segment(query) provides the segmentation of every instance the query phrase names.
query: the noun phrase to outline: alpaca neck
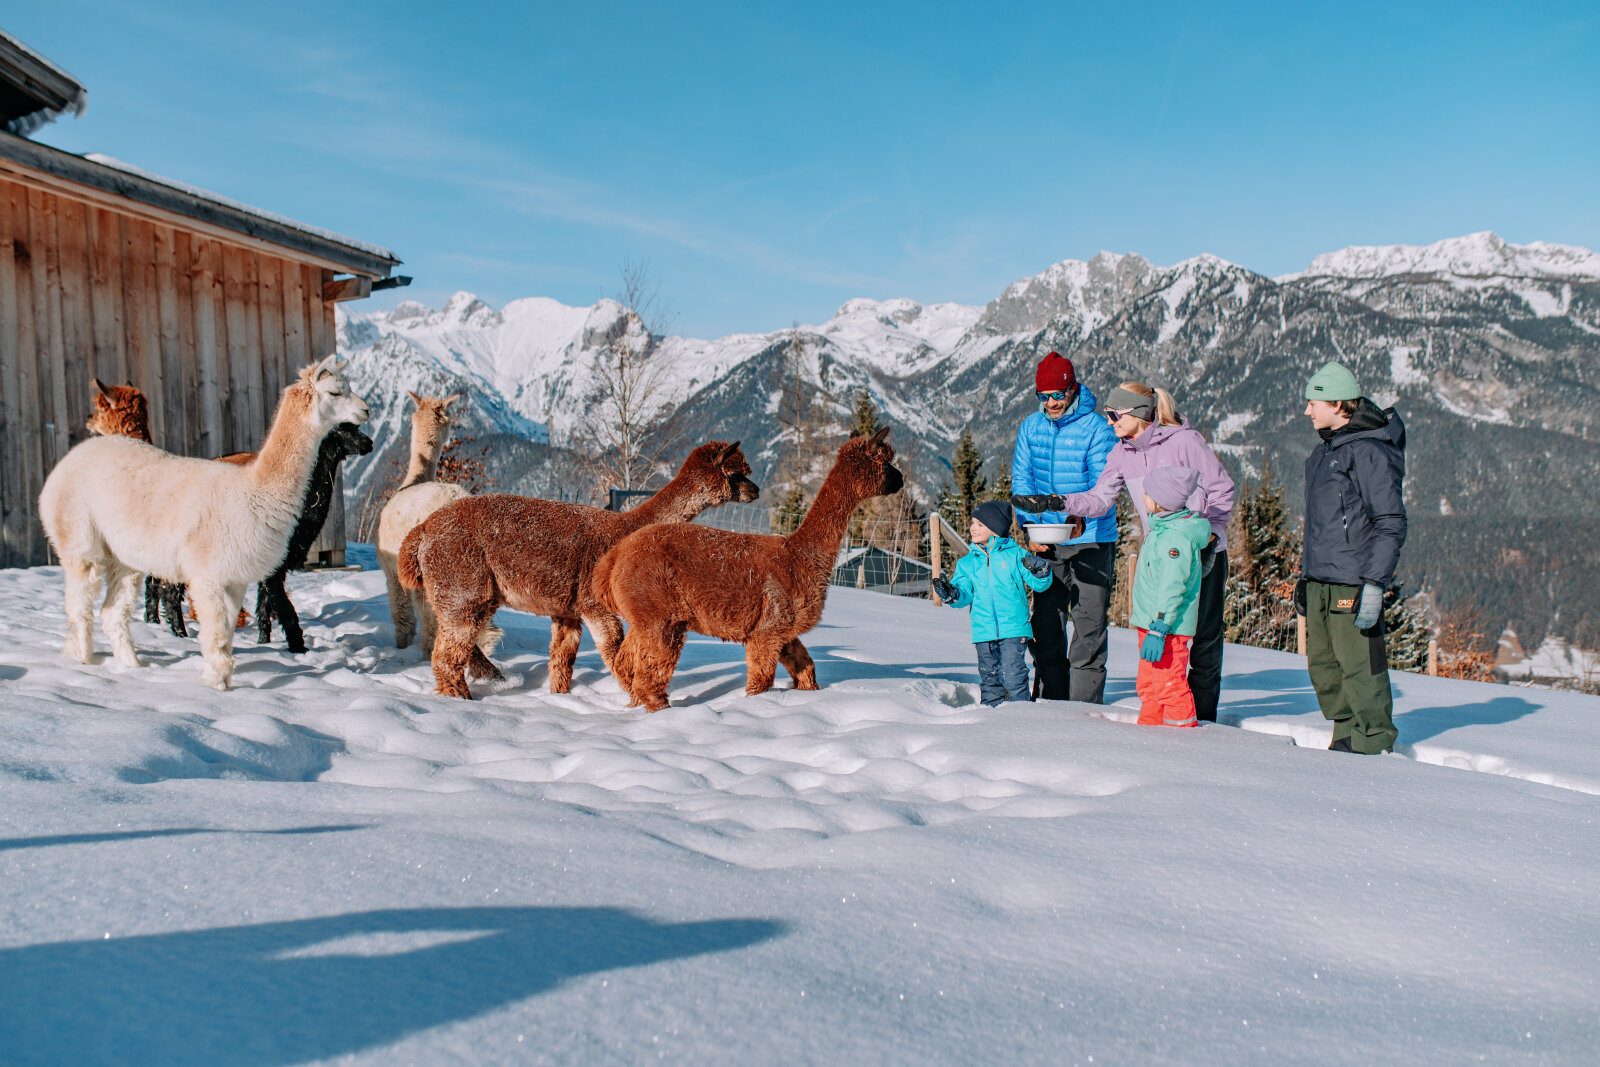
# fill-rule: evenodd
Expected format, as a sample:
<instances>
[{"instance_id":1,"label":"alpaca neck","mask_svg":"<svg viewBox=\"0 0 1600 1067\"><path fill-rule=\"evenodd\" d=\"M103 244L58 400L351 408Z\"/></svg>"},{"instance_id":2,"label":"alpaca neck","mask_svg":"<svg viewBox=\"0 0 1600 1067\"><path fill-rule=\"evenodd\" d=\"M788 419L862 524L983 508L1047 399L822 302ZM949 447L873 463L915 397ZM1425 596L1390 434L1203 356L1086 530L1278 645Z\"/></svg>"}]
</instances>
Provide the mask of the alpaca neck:
<instances>
[{"instance_id":1,"label":"alpaca neck","mask_svg":"<svg viewBox=\"0 0 1600 1067\"><path fill-rule=\"evenodd\" d=\"M694 476L687 472L680 472L673 480L642 503L624 514L636 528L655 523L690 521L714 503L712 496Z\"/></svg>"},{"instance_id":2,"label":"alpaca neck","mask_svg":"<svg viewBox=\"0 0 1600 1067\"><path fill-rule=\"evenodd\" d=\"M798 528L786 538L786 548L790 554L809 568L826 574L831 572L852 513L865 497L850 488L836 466L825 481Z\"/></svg>"},{"instance_id":3,"label":"alpaca neck","mask_svg":"<svg viewBox=\"0 0 1600 1067\"><path fill-rule=\"evenodd\" d=\"M422 482L436 481L438 463L442 450L443 434L442 429L431 427L420 429L414 425L408 470L402 482L402 488Z\"/></svg>"},{"instance_id":4,"label":"alpaca neck","mask_svg":"<svg viewBox=\"0 0 1600 1067\"><path fill-rule=\"evenodd\" d=\"M319 455L323 438L310 425L311 398L293 389L286 392L270 431L254 462L246 469L258 487L297 513L303 500Z\"/></svg>"}]
</instances>

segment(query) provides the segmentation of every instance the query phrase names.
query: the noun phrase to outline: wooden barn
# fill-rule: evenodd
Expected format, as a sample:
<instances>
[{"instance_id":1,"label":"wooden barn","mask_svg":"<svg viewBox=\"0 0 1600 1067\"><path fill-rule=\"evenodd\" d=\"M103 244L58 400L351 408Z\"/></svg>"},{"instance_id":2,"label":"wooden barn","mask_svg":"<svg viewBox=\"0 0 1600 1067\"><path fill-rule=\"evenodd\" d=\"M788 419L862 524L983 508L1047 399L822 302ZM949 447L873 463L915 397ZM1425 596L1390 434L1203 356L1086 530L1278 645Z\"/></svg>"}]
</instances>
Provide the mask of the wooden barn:
<instances>
[{"instance_id":1,"label":"wooden barn","mask_svg":"<svg viewBox=\"0 0 1600 1067\"><path fill-rule=\"evenodd\" d=\"M86 437L93 379L136 385L148 395L154 444L171 452L204 458L256 449L264 438L282 390L302 366L335 350L334 303L367 296L400 262L390 251L219 197L105 157L69 153L28 140L25 135L59 113L83 110L84 91L75 79L0 32L0 131L0 194L0 567L47 563L48 547L36 515L36 499L47 471L71 446ZM341 493L310 559L325 564L343 564L345 540Z\"/></svg>"}]
</instances>

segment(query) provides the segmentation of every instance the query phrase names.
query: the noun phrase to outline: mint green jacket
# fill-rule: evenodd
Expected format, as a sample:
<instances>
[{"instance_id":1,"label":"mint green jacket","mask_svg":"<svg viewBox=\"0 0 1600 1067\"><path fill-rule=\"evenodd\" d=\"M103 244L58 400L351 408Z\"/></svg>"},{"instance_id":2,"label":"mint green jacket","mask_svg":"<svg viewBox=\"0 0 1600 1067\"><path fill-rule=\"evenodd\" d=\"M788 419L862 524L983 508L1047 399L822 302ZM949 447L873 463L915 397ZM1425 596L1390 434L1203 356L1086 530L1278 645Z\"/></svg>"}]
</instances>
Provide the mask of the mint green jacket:
<instances>
[{"instance_id":1,"label":"mint green jacket","mask_svg":"<svg viewBox=\"0 0 1600 1067\"><path fill-rule=\"evenodd\" d=\"M1171 634L1193 636L1197 629L1198 601L1202 575L1200 554L1208 542L1213 530L1207 520L1186 509L1167 515L1151 515L1150 532L1140 549L1132 595L1130 625L1148 630L1159 617L1170 625Z\"/></svg>"}]
</instances>

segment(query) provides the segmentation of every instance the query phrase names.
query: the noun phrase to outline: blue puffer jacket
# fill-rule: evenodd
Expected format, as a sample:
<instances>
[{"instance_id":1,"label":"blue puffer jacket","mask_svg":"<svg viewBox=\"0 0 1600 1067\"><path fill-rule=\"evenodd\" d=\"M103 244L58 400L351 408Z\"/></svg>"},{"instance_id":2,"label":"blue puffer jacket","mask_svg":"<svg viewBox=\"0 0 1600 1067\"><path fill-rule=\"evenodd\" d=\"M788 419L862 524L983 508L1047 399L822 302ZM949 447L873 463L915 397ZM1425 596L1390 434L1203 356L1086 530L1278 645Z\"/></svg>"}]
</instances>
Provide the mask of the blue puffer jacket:
<instances>
[{"instance_id":1,"label":"blue puffer jacket","mask_svg":"<svg viewBox=\"0 0 1600 1067\"><path fill-rule=\"evenodd\" d=\"M1041 592L1049 587L1053 577L1048 571L1043 578L1036 577L1023 566L1024 550L1008 537L994 536L984 545L974 544L969 552L958 561L949 581L959 590L959 597L948 605L955 608L971 606L970 618L972 641L976 643L1018 637L1033 638L1025 588Z\"/></svg>"},{"instance_id":2,"label":"blue puffer jacket","mask_svg":"<svg viewBox=\"0 0 1600 1067\"><path fill-rule=\"evenodd\" d=\"M1080 385L1077 403L1058 420L1052 422L1041 409L1024 420L1017 435L1012 467L1013 492L1020 495L1082 493L1094 487L1118 438L1097 408L1097 399L1086 385ZM1070 543L1115 543L1119 538L1114 510L1086 522L1084 534ZM1017 511L1018 522L1063 523L1069 516L1052 512L1037 516Z\"/></svg>"}]
</instances>

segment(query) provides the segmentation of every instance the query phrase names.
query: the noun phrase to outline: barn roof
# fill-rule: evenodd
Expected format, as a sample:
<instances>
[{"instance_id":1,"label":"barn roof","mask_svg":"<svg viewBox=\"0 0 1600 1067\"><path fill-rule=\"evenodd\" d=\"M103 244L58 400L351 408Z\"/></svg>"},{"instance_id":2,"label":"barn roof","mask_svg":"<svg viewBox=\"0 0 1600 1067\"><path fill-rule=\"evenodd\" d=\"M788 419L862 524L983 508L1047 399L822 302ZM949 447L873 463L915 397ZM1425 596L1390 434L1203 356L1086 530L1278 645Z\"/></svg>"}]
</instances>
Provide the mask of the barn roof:
<instances>
[{"instance_id":1,"label":"barn roof","mask_svg":"<svg viewBox=\"0 0 1600 1067\"><path fill-rule=\"evenodd\" d=\"M401 261L391 250L240 203L220 195L154 174L111 157L96 154L78 155L12 135L0 132L0 175L6 172L10 163L71 185L92 189L244 236L316 259L350 273L383 279Z\"/></svg>"},{"instance_id":2,"label":"barn roof","mask_svg":"<svg viewBox=\"0 0 1600 1067\"><path fill-rule=\"evenodd\" d=\"M5 32L0 30L0 130L24 136L66 112L80 114L85 110L87 99L86 89L76 79Z\"/></svg>"}]
</instances>

